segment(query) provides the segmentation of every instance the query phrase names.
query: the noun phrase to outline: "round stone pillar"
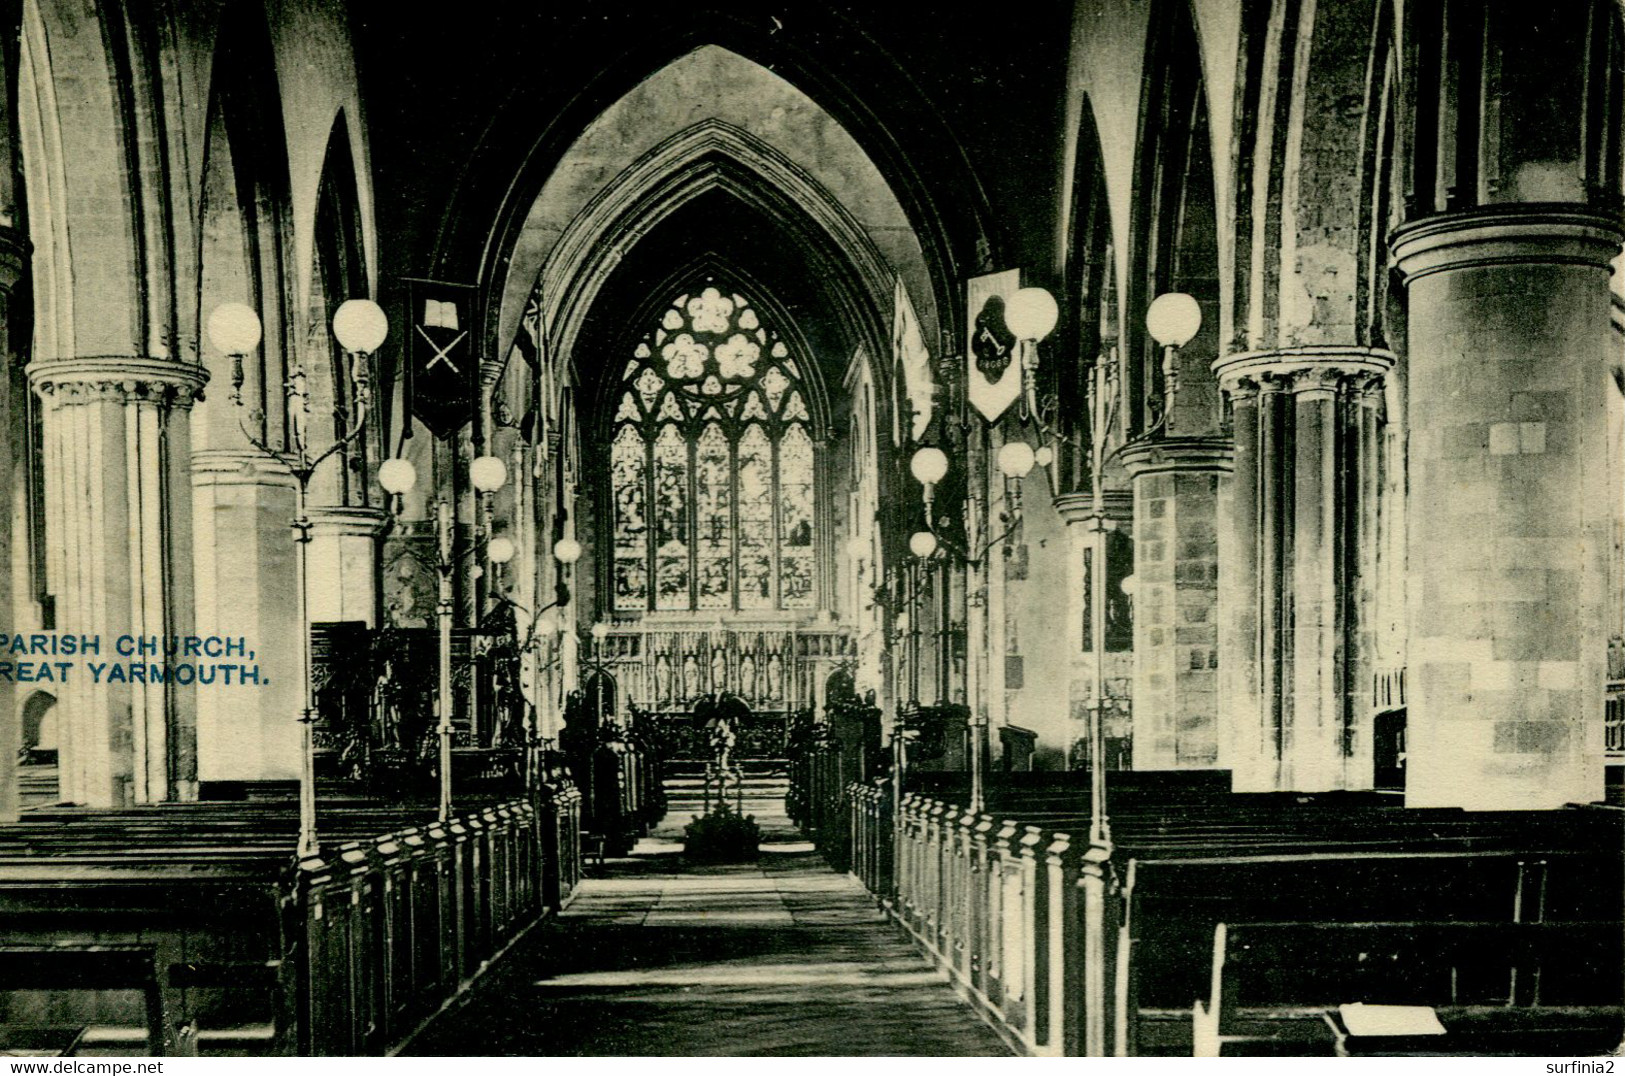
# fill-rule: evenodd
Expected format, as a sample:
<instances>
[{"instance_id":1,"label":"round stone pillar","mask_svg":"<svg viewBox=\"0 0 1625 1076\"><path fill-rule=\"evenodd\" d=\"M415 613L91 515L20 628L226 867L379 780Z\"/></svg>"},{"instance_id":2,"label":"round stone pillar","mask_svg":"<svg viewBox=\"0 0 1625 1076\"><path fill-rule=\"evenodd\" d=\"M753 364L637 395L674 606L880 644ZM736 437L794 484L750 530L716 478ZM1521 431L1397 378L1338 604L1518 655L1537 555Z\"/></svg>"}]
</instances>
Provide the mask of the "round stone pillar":
<instances>
[{"instance_id":1,"label":"round stone pillar","mask_svg":"<svg viewBox=\"0 0 1625 1076\"><path fill-rule=\"evenodd\" d=\"M1132 743L1128 715L1132 712L1133 652L1131 645L1118 650L1104 645L1104 625L1095 624L1093 604L1096 586L1107 587L1107 602L1126 600L1126 595L1110 593L1121 582L1112 578L1108 554L1106 567L1097 566L1097 550L1110 544L1112 534L1132 535L1133 495L1130 490L1105 490L1100 510L1096 510L1092 493L1065 493L1054 498L1054 508L1066 525L1070 543L1071 604L1068 611L1067 650L1075 655L1067 708L1073 723L1068 741L1070 765L1081 768L1087 758L1089 712L1099 697L1102 679L1108 687L1107 700L1116 704L1104 716L1103 739L1109 744Z\"/></svg>"},{"instance_id":2,"label":"round stone pillar","mask_svg":"<svg viewBox=\"0 0 1625 1076\"><path fill-rule=\"evenodd\" d=\"M1390 245L1407 287L1409 404L1407 805L1491 809L1553 808L1602 798L1608 530L1606 391L1611 345L1609 271L1621 245L1617 221L1577 206L1508 205L1423 219L1397 230Z\"/></svg>"},{"instance_id":3,"label":"round stone pillar","mask_svg":"<svg viewBox=\"0 0 1625 1076\"><path fill-rule=\"evenodd\" d=\"M1389 352L1358 347L1308 346L1227 356L1213 366L1231 406L1235 448L1233 476L1220 530L1221 756L1237 791L1319 791L1372 787L1370 679L1372 659L1370 592L1374 575L1377 445L1382 379L1395 360Z\"/></svg>"},{"instance_id":4,"label":"round stone pillar","mask_svg":"<svg viewBox=\"0 0 1625 1076\"><path fill-rule=\"evenodd\" d=\"M0 356L7 363L4 377L0 377L0 455L8 464L11 525L0 529L0 565L6 566L6 575L0 579L0 620L17 632L33 626L29 621L27 585L32 573L28 566L34 553L28 527L31 511L28 502L30 455L26 448L29 437L26 381L15 366L11 313L17 285L22 276L29 251L28 239L16 228L0 227ZM23 742L20 705L27 692L17 692L10 682L0 682L0 823L16 819L20 806L17 763Z\"/></svg>"},{"instance_id":5,"label":"round stone pillar","mask_svg":"<svg viewBox=\"0 0 1625 1076\"><path fill-rule=\"evenodd\" d=\"M389 516L384 509L371 507L313 506L306 511L312 525L312 538L308 552L309 621L362 621L369 627L377 626L379 602L378 547Z\"/></svg>"},{"instance_id":6,"label":"round stone pillar","mask_svg":"<svg viewBox=\"0 0 1625 1076\"><path fill-rule=\"evenodd\" d=\"M290 780L298 777L300 678L294 555L290 524L295 510L295 480L285 464L259 451L246 448L197 450L192 457L196 622L199 635L245 639L264 680L258 689L200 691L197 702L199 779L206 781Z\"/></svg>"},{"instance_id":7,"label":"round stone pillar","mask_svg":"<svg viewBox=\"0 0 1625 1076\"><path fill-rule=\"evenodd\" d=\"M1213 768L1219 765L1217 706L1218 635L1217 628L1217 510L1221 483L1231 468L1231 446L1217 437L1171 437L1128 444L1118 455L1133 484L1135 544L1133 742L1133 769Z\"/></svg>"},{"instance_id":8,"label":"round stone pillar","mask_svg":"<svg viewBox=\"0 0 1625 1076\"><path fill-rule=\"evenodd\" d=\"M30 382L43 401L43 453L47 509L48 571L57 600L57 631L100 638L100 653L81 660L64 680L58 706L61 798L93 807L189 798L196 792L195 689L170 682L157 683L93 678L88 662L124 663L116 648L120 636L159 638L193 633L188 411L208 377L203 367L141 357L104 356L44 361L28 367Z\"/></svg>"}]
</instances>

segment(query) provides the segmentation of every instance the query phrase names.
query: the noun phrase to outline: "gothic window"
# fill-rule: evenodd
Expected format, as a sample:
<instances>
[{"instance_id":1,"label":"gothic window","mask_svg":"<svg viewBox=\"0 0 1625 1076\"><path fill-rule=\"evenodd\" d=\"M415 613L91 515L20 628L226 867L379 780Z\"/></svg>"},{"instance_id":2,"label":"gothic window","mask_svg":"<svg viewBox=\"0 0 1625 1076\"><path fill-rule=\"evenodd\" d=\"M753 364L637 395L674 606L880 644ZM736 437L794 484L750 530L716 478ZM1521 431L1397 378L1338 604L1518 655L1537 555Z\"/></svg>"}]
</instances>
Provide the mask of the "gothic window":
<instances>
[{"instance_id":1,"label":"gothic window","mask_svg":"<svg viewBox=\"0 0 1625 1076\"><path fill-rule=\"evenodd\" d=\"M818 559L816 534L817 458L802 371L787 342L768 325L745 297L710 286L678 296L639 343L623 369L610 437L614 608L621 612L655 611L809 609L816 605Z\"/></svg>"}]
</instances>

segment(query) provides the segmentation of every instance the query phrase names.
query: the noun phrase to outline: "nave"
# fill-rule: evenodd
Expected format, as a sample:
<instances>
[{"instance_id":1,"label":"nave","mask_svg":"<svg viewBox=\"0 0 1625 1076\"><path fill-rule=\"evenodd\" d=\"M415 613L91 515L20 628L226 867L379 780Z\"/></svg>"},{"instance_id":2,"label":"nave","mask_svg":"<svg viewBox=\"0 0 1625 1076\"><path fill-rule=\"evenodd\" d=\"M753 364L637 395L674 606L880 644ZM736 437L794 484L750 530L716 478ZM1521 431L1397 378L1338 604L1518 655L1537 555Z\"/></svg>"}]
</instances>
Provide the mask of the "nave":
<instances>
[{"instance_id":1,"label":"nave","mask_svg":"<svg viewBox=\"0 0 1625 1076\"><path fill-rule=\"evenodd\" d=\"M681 826L670 821L639 842L631 855L592 869L568 909L528 934L460 1005L437 1018L402 1050L403 1054L465 1054L473 1042L495 1055L992 1056L1006 1052L998 1039L878 911L876 900L852 877L834 872L784 816L782 799L746 799L765 832L762 859L754 865L685 866L681 856Z\"/></svg>"},{"instance_id":2,"label":"nave","mask_svg":"<svg viewBox=\"0 0 1625 1076\"><path fill-rule=\"evenodd\" d=\"M1001 8L815 0L491 2L424 20L353 0L0 0L0 974L0 1041L17 1050L82 1055L382 1055L404 1050L929 1050L1074 1055L1389 1052L1596 1052L1625 1038L1625 958L1625 20L1618 0L1078 0ZM738 1043L704 1040L669 978L693 972L713 995L812 993L840 1019L877 977L923 1005L915 1043L791 1028L768 1008ZM513 1002L616 1013L563 1039L469 1023ZM726 803L779 801L766 848ZM1404 1034L1376 1034L1364 1007L1405 1005ZM760 942L790 971L744 976ZM595 964L618 947L653 963Z\"/></svg>"}]
</instances>

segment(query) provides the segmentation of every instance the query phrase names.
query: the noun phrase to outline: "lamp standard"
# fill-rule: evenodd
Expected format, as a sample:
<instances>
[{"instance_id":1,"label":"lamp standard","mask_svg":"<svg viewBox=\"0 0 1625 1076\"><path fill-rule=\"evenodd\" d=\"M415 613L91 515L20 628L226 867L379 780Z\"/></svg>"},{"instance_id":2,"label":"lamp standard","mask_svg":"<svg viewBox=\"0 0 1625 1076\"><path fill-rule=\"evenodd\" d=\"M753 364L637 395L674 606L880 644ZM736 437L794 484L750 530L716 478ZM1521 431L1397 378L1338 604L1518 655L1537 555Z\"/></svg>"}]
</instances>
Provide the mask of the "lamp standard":
<instances>
[{"instance_id":1,"label":"lamp standard","mask_svg":"<svg viewBox=\"0 0 1625 1076\"><path fill-rule=\"evenodd\" d=\"M990 539L984 539L985 523L979 483L968 480L966 501L961 514L965 540L961 546L939 529L935 509L935 487L948 472L948 457L939 447L927 446L917 450L911 460L911 472L922 485L927 530L911 536L910 545L917 557L933 553L940 547L954 554L965 564L968 578L967 623L966 697L969 707L971 810L979 813L985 805L985 775L988 751L988 714L982 699L978 652L983 644L986 627L984 580L987 554L1019 528L1021 520L1021 482L1035 465L1035 451L1022 440L1004 443L997 455L997 465L1005 481L1001 519L1007 529Z\"/></svg>"},{"instance_id":2,"label":"lamp standard","mask_svg":"<svg viewBox=\"0 0 1625 1076\"><path fill-rule=\"evenodd\" d=\"M438 579L437 621L438 643L437 735L438 739L438 819L449 820L452 798L453 696L451 666L451 647L455 600L455 571L460 558L456 545L454 510L450 497L442 495L435 502L436 561L434 565ZM492 499L507 481L507 467L499 457L483 456L471 461L468 479L481 498L481 511L476 517L481 536L488 534ZM400 498L416 484L416 470L409 461L397 457L380 466L379 481L399 509ZM499 567L512 558L516 549L509 538L495 538L485 542L487 559Z\"/></svg>"},{"instance_id":3,"label":"lamp standard","mask_svg":"<svg viewBox=\"0 0 1625 1076\"><path fill-rule=\"evenodd\" d=\"M242 394L245 358L262 342L262 326L258 314L244 303L224 303L211 312L206 329L214 347L232 359L232 399L243 435L255 449L287 466L295 479L295 513L291 524L294 540L301 679L299 814L298 855L302 858L318 853L315 806L314 729L315 711L308 612L308 547L312 537L307 508L308 487L319 465L360 437L366 428L372 383L371 358L388 334L388 318L372 300L352 298L339 306L332 320L331 330L349 358L348 375L352 405L348 408L336 398L330 406L341 431L329 446L314 452L309 436L311 413L309 374L297 360L289 369L283 386L289 430L285 449L273 446L263 434L263 412L246 404Z\"/></svg>"},{"instance_id":4,"label":"lamp standard","mask_svg":"<svg viewBox=\"0 0 1625 1076\"><path fill-rule=\"evenodd\" d=\"M544 676L548 678L547 686L537 683L536 690L543 693L548 705L544 717L554 714L561 708L561 693L553 690L552 671L562 664L562 634L566 630L565 621L554 611L568 605L571 599L570 572L584 550L574 538L564 537L554 543L552 554L558 566L554 599L532 613L508 599L502 599L532 617L524 639L519 645L520 653L526 653L545 644L547 657L534 671L539 682ZM540 723L528 719L527 743L533 750L542 740Z\"/></svg>"},{"instance_id":5,"label":"lamp standard","mask_svg":"<svg viewBox=\"0 0 1625 1076\"><path fill-rule=\"evenodd\" d=\"M918 709L919 613L919 574L936 553L939 543L935 534L929 530L916 532L909 537L909 548L914 560L908 567L911 583L904 615L908 617L908 636L911 647L911 677L912 692L909 702L912 709ZM892 745L893 749L892 790L895 823L900 825L901 800L907 765L907 731L900 711L894 723Z\"/></svg>"},{"instance_id":6,"label":"lamp standard","mask_svg":"<svg viewBox=\"0 0 1625 1076\"><path fill-rule=\"evenodd\" d=\"M1107 620L1107 575L1108 535L1115 525L1105 514L1104 471L1113 453L1109 446L1120 411L1118 367L1114 344L1108 344L1089 369L1085 388L1090 437L1088 445L1076 446L1088 453L1091 496L1089 513L1085 519L1092 577L1089 615L1095 685L1087 729L1090 763L1091 842L1109 847L1110 831L1105 795L1104 725L1110 705L1106 693L1105 636ZM1151 302L1146 315L1147 330L1162 350L1163 391L1156 420L1141 436L1141 440L1162 433L1171 417L1178 388L1177 351L1195 337L1201 328L1202 316L1198 301L1185 293L1164 293ZM1038 428L1051 438L1071 441L1047 425L1036 395L1036 372L1039 362L1038 343L1052 332L1057 320L1054 299L1041 288L1026 288L1015 293L1008 306L1006 321L1021 349L1025 394ZM1124 582L1124 592L1131 595L1132 577ZM1049 454L1047 445L1038 451Z\"/></svg>"},{"instance_id":7,"label":"lamp standard","mask_svg":"<svg viewBox=\"0 0 1625 1076\"><path fill-rule=\"evenodd\" d=\"M594 688L593 711L598 724L602 726L605 680L608 675L608 666L604 659L604 648L609 632L609 625L601 620L593 624L589 632L592 642L592 657L585 662L594 674L593 680Z\"/></svg>"}]
</instances>

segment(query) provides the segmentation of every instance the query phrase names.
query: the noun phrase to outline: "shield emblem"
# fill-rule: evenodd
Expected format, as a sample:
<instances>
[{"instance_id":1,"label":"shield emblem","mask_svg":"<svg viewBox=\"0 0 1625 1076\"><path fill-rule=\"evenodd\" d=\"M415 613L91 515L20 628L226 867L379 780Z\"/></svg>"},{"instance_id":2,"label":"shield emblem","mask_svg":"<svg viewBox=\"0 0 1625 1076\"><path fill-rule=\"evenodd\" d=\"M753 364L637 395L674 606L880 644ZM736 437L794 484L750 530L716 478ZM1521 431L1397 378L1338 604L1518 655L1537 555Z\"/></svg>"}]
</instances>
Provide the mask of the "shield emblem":
<instances>
[{"instance_id":1,"label":"shield emblem","mask_svg":"<svg viewBox=\"0 0 1625 1076\"><path fill-rule=\"evenodd\" d=\"M1020 271L1011 270L972 278L967 283L967 338L966 351L968 399L989 423L996 422L1020 395L1022 388L1022 370L1016 360L1016 340L1006 324L1004 315L1007 297L1020 288Z\"/></svg>"}]
</instances>

